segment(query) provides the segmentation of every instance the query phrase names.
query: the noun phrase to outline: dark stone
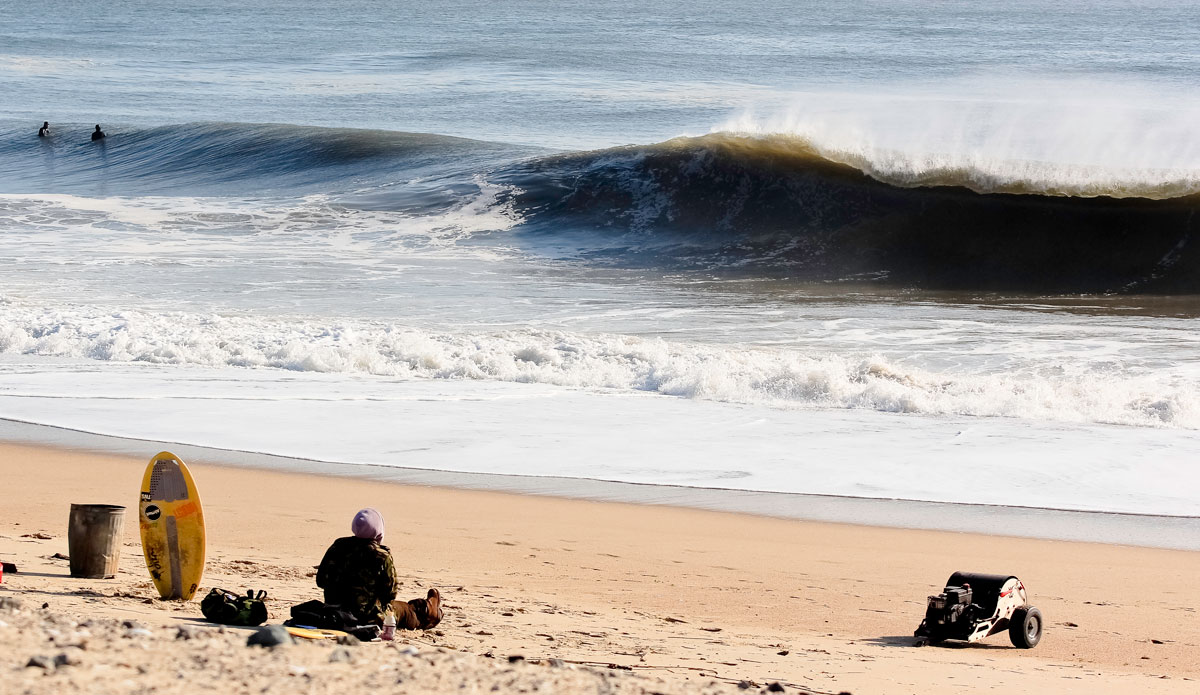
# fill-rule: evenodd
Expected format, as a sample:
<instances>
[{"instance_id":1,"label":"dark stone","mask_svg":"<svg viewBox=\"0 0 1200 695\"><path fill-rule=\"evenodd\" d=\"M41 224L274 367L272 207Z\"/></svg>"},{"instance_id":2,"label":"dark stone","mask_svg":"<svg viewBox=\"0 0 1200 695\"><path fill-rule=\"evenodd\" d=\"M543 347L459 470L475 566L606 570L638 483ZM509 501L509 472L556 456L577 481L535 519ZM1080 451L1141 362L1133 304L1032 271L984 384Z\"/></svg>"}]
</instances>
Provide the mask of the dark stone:
<instances>
[{"instance_id":1,"label":"dark stone","mask_svg":"<svg viewBox=\"0 0 1200 695\"><path fill-rule=\"evenodd\" d=\"M337 644L345 646L358 646L362 642L353 635L349 634L339 635L336 640Z\"/></svg>"},{"instance_id":2,"label":"dark stone","mask_svg":"<svg viewBox=\"0 0 1200 695\"><path fill-rule=\"evenodd\" d=\"M556 658L550 658L547 663L550 667L557 668L561 668L565 667L565 663L562 659Z\"/></svg>"},{"instance_id":3,"label":"dark stone","mask_svg":"<svg viewBox=\"0 0 1200 695\"><path fill-rule=\"evenodd\" d=\"M176 640L191 640L196 639L199 634L197 630L191 626L186 625L182 625L177 628Z\"/></svg>"},{"instance_id":4,"label":"dark stone","mask_svg":"<svg viewBox=\"0 0 1200 695\"><path fill-rule=\"evenodd\" d=\"M294 639L288 632L285 627L277 625L259 627L254 633L250 635L247 641L247 646L258 646L272 648L287 645L294 644Z\"/></svg>"},{"instance_id":5,"label":"dark stone","mask_svg":"<svg viewBox=\"0 0 1200 695\"><path fill-rule=\"evenodd\" d=\"M767 686L767 691L772 692L785 692L785 687L778 682L773 682Z\"/></svg>"},{"instance_id":6,"label":"dark stone","mask_svg":"<svg viewBox=\"0 0 1200 695\"><path fill-rule=\"evenodd\" d=\"M26 668L36 667L37 668L41 668L47 671L53 671L56 667L54 660L49 657L43 656L34 656L30 658L26 664Z\"/></svg>"},{"instance_id":7,"label":"dark stone","mask_svg":"<svg viewBox=\"0 0 1200 695\"><path fill-rule=\"evenodd\" d=\"M738 688L744 690L750 689L754 687L752 683L745 680L743 680L738 683Z\"/></svg>"},{"instance_id":8,"label":"dark stone","mask_svg":"<svg viewBox=\"0 0 1200 695\"><path fill-rule=\"evenodd\" d=\"M520 655L511 655L507 657L509 662L510 663L515 663L519 662L524 661L524 657Z\"/></svg>"}]
</instances>

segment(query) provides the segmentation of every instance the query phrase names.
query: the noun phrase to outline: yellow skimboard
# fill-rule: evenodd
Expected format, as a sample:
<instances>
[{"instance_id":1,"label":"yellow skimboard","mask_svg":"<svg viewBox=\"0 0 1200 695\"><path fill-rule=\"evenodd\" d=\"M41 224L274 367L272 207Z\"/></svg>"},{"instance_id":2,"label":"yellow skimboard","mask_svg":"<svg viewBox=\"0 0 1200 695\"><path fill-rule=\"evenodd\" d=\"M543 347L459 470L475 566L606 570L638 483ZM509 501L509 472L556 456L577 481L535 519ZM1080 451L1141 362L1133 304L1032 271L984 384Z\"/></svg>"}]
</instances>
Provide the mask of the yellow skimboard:
<instances>
[{"instance_id":1,"label":"yellow skimboard","mask_svg":"<svg viewBox=\"0 0 1200 695\"><path fill-rule=\"evenodd\" d=\"M149 572L162 598L190 600L196 592L203 573L205 556L205 529L201 501L189 470L181 460L170 452L161 452L152 458L145 471L140 492L139 521L143 550Z\"/></svg>"},{"instance_id":2,"label":"yellow skimboard","mask_svg":"<svg viewBox=\"0 0 1200 695\"><path fill-rule=\"evenodd\" d=\"M313 640L336 639L342 636L348 635L348 633L337 630L312 628L293 626L289 626L285 628L293 636L305 639Z\"/></svg>"}]
</instances>

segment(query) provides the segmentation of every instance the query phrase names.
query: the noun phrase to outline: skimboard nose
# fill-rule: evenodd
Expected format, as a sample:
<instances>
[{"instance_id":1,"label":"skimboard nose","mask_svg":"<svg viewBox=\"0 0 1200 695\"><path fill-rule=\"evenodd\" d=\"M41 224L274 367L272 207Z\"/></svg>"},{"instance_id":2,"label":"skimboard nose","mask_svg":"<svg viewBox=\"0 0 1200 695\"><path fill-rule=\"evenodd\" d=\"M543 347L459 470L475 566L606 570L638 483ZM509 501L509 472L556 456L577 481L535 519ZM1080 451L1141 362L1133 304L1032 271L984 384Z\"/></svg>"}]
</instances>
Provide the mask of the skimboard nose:
<instances>
[{"instance_id":1,"label":"skimboard nose","mask_svg":"<svg viewBox=\"0 0 1200 695\"><path fill-rule=\"evenodd\" d=\"M186 481L180 467L180 462L172 458L156 458L150 475L149 492L152 499L163 502L171 502L189 499Z\"/></svg>"}]
</instances>

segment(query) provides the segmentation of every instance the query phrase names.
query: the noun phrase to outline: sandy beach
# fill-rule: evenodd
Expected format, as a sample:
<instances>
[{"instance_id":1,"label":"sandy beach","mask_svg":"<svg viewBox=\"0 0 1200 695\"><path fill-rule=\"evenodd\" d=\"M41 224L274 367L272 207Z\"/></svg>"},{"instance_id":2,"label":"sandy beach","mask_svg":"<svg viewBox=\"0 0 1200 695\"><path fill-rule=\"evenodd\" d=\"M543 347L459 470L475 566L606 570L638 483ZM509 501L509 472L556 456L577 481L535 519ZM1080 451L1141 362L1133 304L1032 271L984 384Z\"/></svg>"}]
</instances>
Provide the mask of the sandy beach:
<instances>
[{"instance_id":1,"label":"sandy beach","mask_svg":"<svg viewBox=\"0 0 1200 695\"><path fill-rule=\"evenodd\" d=\"M0 560L15 566L0 579L0 695L433 694L1200 695L1200 128L1200 64L1194 3L1077 0L1070 2L590 2L198 0L186 3L5 3L0 81ZM431 628L364 643L282 627L294 607L320 598L317 565L333 606L383 611L362 580L388 558L363 539L384 538L399 574L399 621ZM120 559L110 579L71 578L85 553L69 520L73 503L124 506ZM211 590L267 592L268 628L217 626L200 608ZM191 469L152 468L153 491L138 497L147 464L166 448ZM200 570L197 485L207 524L204 576ZM311 610L300 622L357 628ZM267 650L246 643L269 633L281 641ZM445 619L429 626L435 594Z\"/></svg>"},{"instance_id":2,"label":"sandy beach","mask_svg":"<svg viewBox=\"0 0 1200 695\"><path fill-rule=\"evenodd\" d=\"M460 685L430 675L456 668L478 686L499 668L511 679L502 689L542 677L551 658L578 669L546 680L550 688L603 691L610 677L628 678L625 691L689 692L750 684L822 693L1056 692L1192 693L1200 676L1200 602L1188 586L1200 572L1200 554L1193 552L808 522L666 507L593 502L321 477L190 462L205 502L209 559L202 588L267 589L273 623L286 619L288 606L318 596L312 569L358 508L372 505L383 512L406 599L437 586L444 595L446 618L434 632L406 633L394 647L416 646L430 661L408 674L415 690L451 690ZM198 604L157 601L141 556L136 520L128 511L120 574L113 580L72 579L67 568L66 522L70 502L131 505L147 459L7 443L0 446L3 516L0 520L0 556L21 570L4 576L0 597L19 599L25 618L3 617L6 681L29 693L79 676L105 691L123 692L171 683L201 643L173 638L180 624L204 629ZM911 634L922 616L925 597L959 569L1017 574L1047 618L1046 638L1032 651L1016 650L999 634L981 645L913 648ZM331 679L398 666L405 657L383 644L364 644L353 653L362 670L326 663L331 645L303 645L281 657L274 676L256 673L258 657L241 645L245 633L213 630L205 638L250 685L294 689L301 672L308 692L320 692ZM136 621L151 633L132 640L117 636L81 651L80 663L49 672L24 666L33 655L55 656L38 629L62 636L84 620Z\"/></svg>"}]
</instances>

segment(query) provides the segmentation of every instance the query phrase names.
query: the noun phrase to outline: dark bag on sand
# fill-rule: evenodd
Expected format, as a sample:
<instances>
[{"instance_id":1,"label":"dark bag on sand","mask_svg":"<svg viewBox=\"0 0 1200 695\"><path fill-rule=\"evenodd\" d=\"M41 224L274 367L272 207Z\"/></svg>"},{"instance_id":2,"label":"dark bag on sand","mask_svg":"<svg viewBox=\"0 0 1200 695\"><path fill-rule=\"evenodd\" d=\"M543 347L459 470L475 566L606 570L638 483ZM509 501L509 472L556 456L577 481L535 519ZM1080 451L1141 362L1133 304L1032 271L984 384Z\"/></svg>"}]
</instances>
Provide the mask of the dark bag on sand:
<instances>
[{"instance_id":1,"label":"dark bag on sand","mask_svg":"<svg viewBox=\"0 0 1200 695\"><path fill-rule=\"evenodd\" d=\"M360 625L358 619L352 613L334 605L327 604L317 599L291 607L291 618L284 622L284 626L306 627L344 631L363 641L370 641L379 636L380 628L375 625Z\"/></svg>"},{"instance_id":2,"label":"dark bag on sand","mask_svg":"<svg viewBox=\"0 0 1200 695\"><path fill-rule=\"evenodd\" d=\"M201 603L201 610L206 619L214 623L239 626L259 626L268 619L268 613L263 599L266 597L266 592L261 590L256 593L249 589L245 595L240 595L221 589L213 588Z\"/></svg>"}]
</instances>

